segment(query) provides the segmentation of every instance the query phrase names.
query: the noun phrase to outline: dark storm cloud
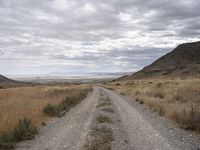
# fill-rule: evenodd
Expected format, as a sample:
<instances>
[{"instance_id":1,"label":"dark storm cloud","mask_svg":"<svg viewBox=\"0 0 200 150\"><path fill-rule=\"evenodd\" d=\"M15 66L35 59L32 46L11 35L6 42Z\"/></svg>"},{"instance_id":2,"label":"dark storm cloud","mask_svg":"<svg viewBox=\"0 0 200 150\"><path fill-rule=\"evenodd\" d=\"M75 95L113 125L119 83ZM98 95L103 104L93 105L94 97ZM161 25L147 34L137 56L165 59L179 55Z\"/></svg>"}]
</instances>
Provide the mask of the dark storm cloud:
<instances>
[{"instance_id":1,"label":"dark storm cloud","mask_svg":"<svg viewBox=\"0 0 200 150\"><path fill-rule=\"evenodd\" d=\"M29 67L39 67L46 66L50 68L54 66L60 66L60 70L65 66L71 69L82 68L84 63L87 69L93 71L105 69L109 71L127 71L136 70L150 63L162 55L168 52L175 46L180 43L198 40L200 32L200 1L192 0L164 0L160 1L156 0L65 0L22 0L18 1L10 0L0 0L0 54L1 68L12 67L18 68ZM6 69L1 69L0 71L6 73Z\"/></svg>"}]
</instances>

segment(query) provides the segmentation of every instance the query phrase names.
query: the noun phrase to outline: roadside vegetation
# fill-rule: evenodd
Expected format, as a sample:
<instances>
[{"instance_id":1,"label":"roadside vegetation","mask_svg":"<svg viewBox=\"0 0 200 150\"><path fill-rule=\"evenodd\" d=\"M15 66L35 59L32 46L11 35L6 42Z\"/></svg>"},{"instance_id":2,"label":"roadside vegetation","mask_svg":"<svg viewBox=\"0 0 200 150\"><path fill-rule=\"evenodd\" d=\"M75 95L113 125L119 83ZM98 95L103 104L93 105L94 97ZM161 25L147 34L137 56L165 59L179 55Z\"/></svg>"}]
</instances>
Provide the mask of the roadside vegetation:
<instances>
[{"instance_id":1,"label":"roadside vegetation","mask_svg":"<svg viewBox=\"0 0 200 150\"><path fill-rule=\"evenodd\" d=\"M83 90L85 91L81 91L78 95L66 97L65 99L58 104L50 104L50 103L45 106L43 110L43 112L49 116L53 117L56 116L61 117L68 111L69 111L70 108L76 105L86 98L88 91L89 90Z\"/></svg>"},{"instance_id":2,"label":"roadside vegetation","mask_svg":"<svg viewBox=\"0 0 200 150\"><path fill-rule=\"evenodd\" d=\"M102 86L113 89L119 92L133 97L138 103L143 104L147 106L154 112L158 112L160 115L172 120L176 125L182 128L189 130L200 131L200 79L154 79L150 80L129 80L117 82L111 82Z\"/></svg>"},{"instance_id":3,"label":"roadside vegetation","mask_svg":"<svg viewBox=\"0 0 200 150\"><path fill-rule=\"evenodd\" d=\"M6 134L4 134L1 136L0 145L0 149L13 149L16 143L19 142L26 140L30 140L33 139L38 132L38 129L36 127L32 126L32 124L30 120L24 119L23 120L19 120L19 124L15 127L15 129L10 132Z\"/></svg>"},{"instance_id":4,"label":"roadside vegetation","mask_svg":"<svg viewBox=\"0 0 200 150\"><path fill-rule=\"evenodd\" d=\"M35 135L39 131L36 129L42 125L45 125L45 121L48 120L49 116L57 116L61 117L72 107L77 104L87 96L88 90L90 86L86 84L77 85L69 84L71 85L49 86L23 87L3 89L0 90L0 149L9 149L13 148L16 143L25 140L29 140L33 139Z\"/></svg>"}]
</instances>

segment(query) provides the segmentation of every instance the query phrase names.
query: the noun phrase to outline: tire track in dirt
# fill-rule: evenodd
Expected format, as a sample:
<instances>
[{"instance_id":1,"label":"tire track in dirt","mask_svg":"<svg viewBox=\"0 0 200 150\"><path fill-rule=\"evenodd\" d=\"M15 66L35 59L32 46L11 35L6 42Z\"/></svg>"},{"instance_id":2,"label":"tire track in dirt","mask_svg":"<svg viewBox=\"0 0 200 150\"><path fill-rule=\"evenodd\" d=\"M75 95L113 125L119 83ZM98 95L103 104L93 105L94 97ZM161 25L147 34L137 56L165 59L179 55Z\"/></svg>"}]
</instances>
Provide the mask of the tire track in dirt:
<instances>
[{"instance_id":1,"label":"tire track in dirt","mask_svg":"<svg viewBox=\"0 0 200 150\"><path fill-rule=\"evenodd\" d=\"M110 149L119 150L129 150L130 148L127 137L126 136L122 126L121 127L121 122L119 116L114 109L114 107L110 99L104 91L100 89L100 97L97 104L96 109L93 120L91 125L91 129L90 133L87 138L87 140L85 146L85 150L93 150L91 149L100 150L112 150Z\"/></svg>"}]
</instances>

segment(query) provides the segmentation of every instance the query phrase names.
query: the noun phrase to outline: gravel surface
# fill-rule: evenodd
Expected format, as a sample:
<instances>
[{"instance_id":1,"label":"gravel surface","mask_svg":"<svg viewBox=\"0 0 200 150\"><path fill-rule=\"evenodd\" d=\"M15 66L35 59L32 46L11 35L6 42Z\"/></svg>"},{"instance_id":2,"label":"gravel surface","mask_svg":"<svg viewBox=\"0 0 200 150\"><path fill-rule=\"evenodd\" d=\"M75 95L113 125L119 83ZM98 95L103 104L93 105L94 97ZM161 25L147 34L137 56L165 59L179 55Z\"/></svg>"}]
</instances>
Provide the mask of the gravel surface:
<instances>
[{"instance_id":1,"label":"gravel surface","mask_svg":"<svg viewBox=\"0 0 200 150\"><path fill-rule=\"evenodd\" d=\"M177 128L168 120L164 118L159 116L155 113L151 113L144 105L141 105L128 97L124 96L112 91L102 88L98 87L94 87L93 92L89 94L87 98L78 105L70 110L64 117L60 118L56 118L51 121L45 126L40 129L40 132L34 140L30 141L26 141L18 144L16 149L19 150L83 150L85 145L87 144L89 137L91 140L91 132L94 127L105 126L111 129L113 133L114 139L111 144L112 150L200 150L200 136L192 132L187 131ZM109 118L113 121L109 123L102 123L97 121L97 117L101 115ZM98 107L100 103L104 103L106 99L111 104L103 106ZM105 111L102 110L108 108L114 110L113 112Z\"/></svg>"}]
</instances>

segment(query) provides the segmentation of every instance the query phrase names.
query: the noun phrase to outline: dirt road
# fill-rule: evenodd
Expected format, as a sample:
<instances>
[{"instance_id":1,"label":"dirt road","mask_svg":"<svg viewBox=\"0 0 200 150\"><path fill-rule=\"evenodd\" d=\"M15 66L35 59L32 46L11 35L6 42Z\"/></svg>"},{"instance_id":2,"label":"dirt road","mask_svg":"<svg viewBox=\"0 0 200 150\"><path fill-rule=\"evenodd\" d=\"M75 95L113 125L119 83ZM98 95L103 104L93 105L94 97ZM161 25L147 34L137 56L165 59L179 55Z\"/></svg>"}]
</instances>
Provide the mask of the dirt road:
<instances>
[{"instance_id":1,"label":"dirt road","mask_svg":"<svg viewBox=\"0 0 200 150\"><path fill-rule=\"evenodd\" d=\"M62 118L55 119L46 126L41 128L39 135L34 140L23 142L17 145L17 150L85 150L94 149L101 146L102 149L111 148L115 150L200 150L200 137L194 133L175 128L169 121L149 111L143 106L126 97L109 90L99 87L95 87L92 93L80 104L74 108L73 108Z\"/></svg>"}]
</instances>

